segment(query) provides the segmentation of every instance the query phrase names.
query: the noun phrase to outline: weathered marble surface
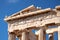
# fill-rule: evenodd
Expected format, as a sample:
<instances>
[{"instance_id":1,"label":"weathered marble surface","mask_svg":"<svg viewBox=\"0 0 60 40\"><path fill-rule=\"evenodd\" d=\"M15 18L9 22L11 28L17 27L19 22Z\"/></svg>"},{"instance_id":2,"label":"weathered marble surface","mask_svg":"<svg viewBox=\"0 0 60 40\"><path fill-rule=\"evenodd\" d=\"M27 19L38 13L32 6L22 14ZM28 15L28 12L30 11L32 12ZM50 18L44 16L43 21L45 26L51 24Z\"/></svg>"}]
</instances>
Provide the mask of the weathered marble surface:
<instances>
[{"instance_id":1,"label":"weathered marble surface","mask_svg":"<svg viewBox=\"0 0 60 40\"><path fill-rule=\"evenodd\" d=\"M53 35L53 33L58 31L58 40L60 40L60 6L56 7L56 9L52 9L50 8L41 10L34 7L35 6L31 6L27 8L23 10L22 9L22 13L21 11L17 13L6 18L5 17L5 21L9 22L8 23L8 32L13 34L9 34L9 36L8 40L17 40L14 38L18 37L19 39L20 40L46 40L45 36L46 38L46 34L49 34L49 40L54 40ZM34 34L32 33L32 29L37 30L38 31ZM54 25L58 27L57 28L53 27L55 28L49 28L49 26L54 26ZM58 24L59 24L59 25L58 26ZM34 28L35 28L36 29L34 29Z\"/></svg>"},{"instance_id":2,"label":"weathered marble surface","mask_svg":"<svg viewBox=\"0 0 60 40\"><path fill-rule=\"evenodd\" d=\"M9 25L11 25L8 27L9 28L9 30L11 29L11 30L14 30L14 29L19 29L19 30L22 30L26 28L29 28L29 27L39 27L43 25L47 24L46 21L50 22L50 21L48 21L48 19L50 19L53 18L57 16L56 13L53 12L48 12L48 13L40 14L40 15L35 15L36 16L26 17L26 18L23 18L18 20L14 20L14 21L9 22ZM46 19L47 19L47 20ZM46 21L45 20L46 20ZM23 28L24 27L24 28Z\"/></svg>"}]
</instances>

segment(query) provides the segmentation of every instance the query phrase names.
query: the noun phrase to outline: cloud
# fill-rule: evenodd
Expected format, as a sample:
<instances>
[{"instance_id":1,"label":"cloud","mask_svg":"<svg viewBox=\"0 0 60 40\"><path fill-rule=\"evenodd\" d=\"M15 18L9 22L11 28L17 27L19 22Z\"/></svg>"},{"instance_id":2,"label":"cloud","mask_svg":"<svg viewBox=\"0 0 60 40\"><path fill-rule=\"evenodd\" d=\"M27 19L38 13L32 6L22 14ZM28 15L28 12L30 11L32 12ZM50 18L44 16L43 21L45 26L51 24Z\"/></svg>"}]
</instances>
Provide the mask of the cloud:
<instances>
[{"instance_id":1,"label":"cloud","mask_svg":"<svg viewBox=\"0 0 60 40\"><path fill-rule=\"evenodd\" d=\"M9 3L15 3L19 1L20 0L8 0Z\"/></svg>"}]
</instances>

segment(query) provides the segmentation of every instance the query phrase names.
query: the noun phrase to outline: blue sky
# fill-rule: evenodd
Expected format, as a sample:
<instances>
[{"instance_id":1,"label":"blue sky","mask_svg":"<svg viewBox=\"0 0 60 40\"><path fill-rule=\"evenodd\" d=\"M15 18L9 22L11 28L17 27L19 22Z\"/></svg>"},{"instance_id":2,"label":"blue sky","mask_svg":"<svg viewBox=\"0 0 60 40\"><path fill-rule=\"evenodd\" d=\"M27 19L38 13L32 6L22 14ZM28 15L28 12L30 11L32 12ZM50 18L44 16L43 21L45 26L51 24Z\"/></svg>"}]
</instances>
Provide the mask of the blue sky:
<instances>
[{"instance_id":1,"label":"blue sky","mask_svg":"<svg viewBox=\"0 0 60 40\"><path fill-rule=\"evenodd\" d=\"M11 15L16 12L20 11L22 9L26 8L28 6L32 5L32 4L36 6L37 8L37 6L43 8L41 9L46 8L50 8L48 7L52 8L56 7L54 6L60 5L60 0L0 0L0 40L8 40L8 34L7 27L8 27L6 22L4 21L4 17L7 16ZM57 40L57 35L57 33L53 34L56 35L55 37L54 35L55 39L56 40Z\"/></svg>"}]
</instances>

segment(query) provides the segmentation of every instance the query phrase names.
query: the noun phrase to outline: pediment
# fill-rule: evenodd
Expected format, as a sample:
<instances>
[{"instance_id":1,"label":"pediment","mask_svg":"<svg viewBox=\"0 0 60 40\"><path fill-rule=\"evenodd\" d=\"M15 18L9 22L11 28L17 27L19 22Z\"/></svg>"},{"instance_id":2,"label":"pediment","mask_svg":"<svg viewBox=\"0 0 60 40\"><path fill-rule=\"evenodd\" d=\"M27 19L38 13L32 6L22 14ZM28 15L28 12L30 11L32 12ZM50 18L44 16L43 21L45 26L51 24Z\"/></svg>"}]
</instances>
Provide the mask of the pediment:
<instances>
[{"instance_id":1,"label":"pediment","mask_svg":"<svg viewBox=\"0 0 60 40\"><path fill-rule=\"evenodd\" d=\"M13 14L14 15L9 16L3 20L7 21L12 20L20 18L22 18L30 16L40 14L38 15L50 12L57 12L57 10L60 10L60 6L56 6L56 8L54 9L49 8L43 9L39 9L37 8L33 5L30 6L18 12Z\"/></svg>"},{"instance_id":2,"label":"pediment","mask_svg":"<svg viewBox=\"0 0 60 40\"><path fill-rule=\"evenodd\" d=\"M35 11L39 10L41 10L37 8L33 5L31 5L26 8L18 12L13 14L12 16L11 14L11 17L23 14Z\"/></svg>"}]
</instances>

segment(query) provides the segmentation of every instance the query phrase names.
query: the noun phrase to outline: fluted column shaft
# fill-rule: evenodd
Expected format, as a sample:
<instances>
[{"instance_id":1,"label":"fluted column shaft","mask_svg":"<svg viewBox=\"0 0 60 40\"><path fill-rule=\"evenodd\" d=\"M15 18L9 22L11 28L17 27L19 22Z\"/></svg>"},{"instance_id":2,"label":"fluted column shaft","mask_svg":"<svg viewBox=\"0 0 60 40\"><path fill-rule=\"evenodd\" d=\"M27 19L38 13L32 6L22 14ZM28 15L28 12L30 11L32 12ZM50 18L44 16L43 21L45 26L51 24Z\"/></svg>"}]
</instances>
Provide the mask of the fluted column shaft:
<instances>
[{"instance_id":1,"label":"fluted column shaft","mask_svg":"<svg viewBox=\"0 0 60 40\"><path fill-rule=\"evenodd\" d=\"M58 40L60 40L60 26L58 26Z\"/></svg>"},{"instance_id":2,"label":"fluted column shaft","mask_svg":"<svg viewBox=\"0 0 60 40\"><path fill-rule=\"evenodd\" d=\"M24 32L22 32L22 40L26 40L26 33Z\"/></svg>"},{"instance_id":3,"label":"fluted column shaft","mask_svg":"<svg viewBox=\"0 0 60 40\"><path fill-rule=\"evenodd\" d=\"M18 40L22 40L22 37L20 36L19 35Z\"/></svg>"},{"instance_id":4,"label":"fluted column shaft","mask_svg":"<svg viewBox=\"0 0 60 40\"><path fill-rule=\"evenodd\" d=\"M45 33L43 29L41 28L39 31L38 40L45 40Z\"/></svg>"},{"instance_id":5,"label":"fluted column shaft","mask_svg":"<svg viewBox=\"0 0 60 40\"><path fill-rule=\"evenodd\" d=\"M8 36L8 40L16 40L16 38L15 34L11 33L9 33Z\"/></svg>"}]
</instances>

